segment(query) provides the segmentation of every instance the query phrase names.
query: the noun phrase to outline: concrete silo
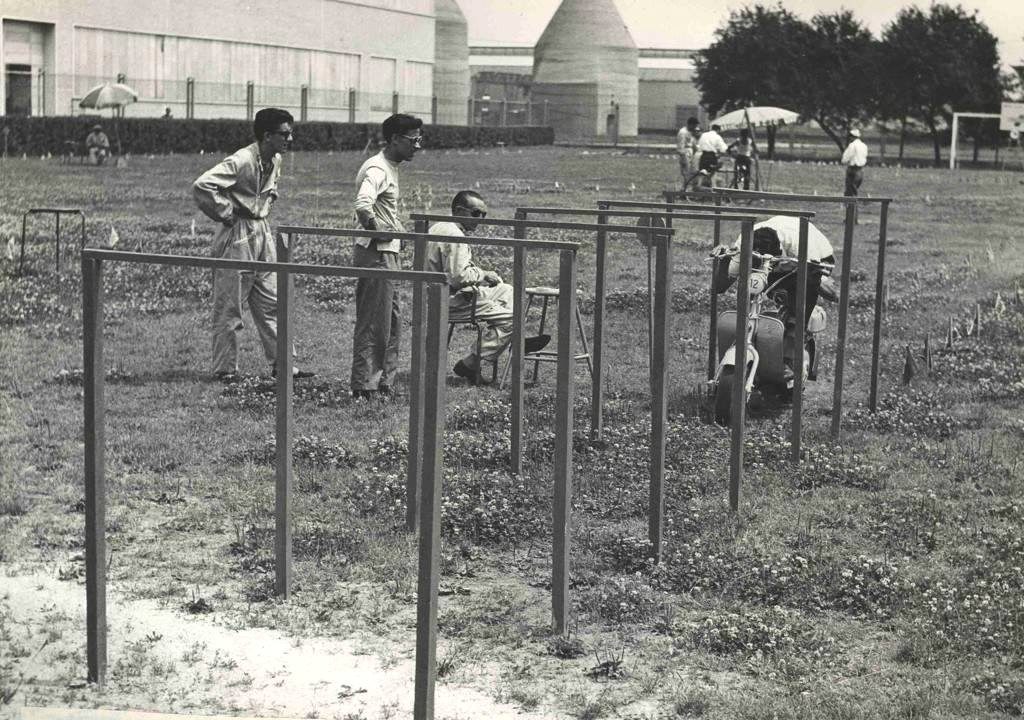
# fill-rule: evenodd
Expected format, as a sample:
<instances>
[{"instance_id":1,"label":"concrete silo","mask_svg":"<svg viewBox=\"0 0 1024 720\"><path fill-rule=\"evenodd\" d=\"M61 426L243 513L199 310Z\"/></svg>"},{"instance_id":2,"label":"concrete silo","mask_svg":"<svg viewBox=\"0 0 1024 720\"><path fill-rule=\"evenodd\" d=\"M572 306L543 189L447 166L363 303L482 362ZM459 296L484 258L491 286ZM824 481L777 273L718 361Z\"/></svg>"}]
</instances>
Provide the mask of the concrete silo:
<instances>
[{"instance_id":1,"label":"concrete silo","mask_svg":"<svg viewBox=\"0 0 1024 720\"><path fill-rule=\"evenodd\" d=\"M467 100L470 95L470 77L467 21L455 0L435 0L435 59L433 79L433 91L437 99L437 124L465 125L467 121Z\"/></svg>"},{"instance_id":2,"label":"concrete silo","mask_svg":"<svg viewBox=\"0 0 1024 720\"><path fill-rule=\"evenodd\" d=\"M638 130L638 49L612 0L563 0L535 47L531 99L535 105L547 102L548 122L560 137L592 137L605 138L635 136Z\"/></svg>"}]
</instances>

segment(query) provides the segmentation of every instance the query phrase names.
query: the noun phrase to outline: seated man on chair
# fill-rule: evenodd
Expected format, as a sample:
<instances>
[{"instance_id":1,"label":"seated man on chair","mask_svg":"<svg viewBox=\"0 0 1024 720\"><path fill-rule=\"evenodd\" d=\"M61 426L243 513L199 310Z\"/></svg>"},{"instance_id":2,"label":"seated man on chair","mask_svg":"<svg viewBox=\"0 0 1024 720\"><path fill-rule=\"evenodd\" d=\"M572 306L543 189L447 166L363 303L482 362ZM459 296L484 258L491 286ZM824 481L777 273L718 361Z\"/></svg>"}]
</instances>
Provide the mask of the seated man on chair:
<instances>
[{"instance_id":1,"label":"seated man on chair","mask_svg":"<svg viewBox=\"0 0 1024 720\"><path fill-rule=\"evenodd\" d=\"M86 149L91 164L98 165L103 165L110 153L110 142L101 125L95 124L86 139Z\"/></svg>"},{"instance_id":2,"label":"seated man on chair","mask_svg":"<svg viewBox=\"0 0 1024 720\"><path fill-rule=\"evenodd\" d=\"M475 349L458 361L453 370L455 374L476 384L481 362L496 360L510 343L512 335L513 288L495 272L482 270L473 263L471 249L466 243L438 241L428 243L426 270L446 273L450 291L449 322L466 321L471 317L486 325L478 357ZM458 238L472 232L487 213L487 206L480 194L471 190L462 190L454 196L451 206L452 215L461 217L458 222L439 222L431 227L430 234ZM524 339L526 353L540 351L548 342L551 336L542 335Z\"/></svg>"}]
</instances>

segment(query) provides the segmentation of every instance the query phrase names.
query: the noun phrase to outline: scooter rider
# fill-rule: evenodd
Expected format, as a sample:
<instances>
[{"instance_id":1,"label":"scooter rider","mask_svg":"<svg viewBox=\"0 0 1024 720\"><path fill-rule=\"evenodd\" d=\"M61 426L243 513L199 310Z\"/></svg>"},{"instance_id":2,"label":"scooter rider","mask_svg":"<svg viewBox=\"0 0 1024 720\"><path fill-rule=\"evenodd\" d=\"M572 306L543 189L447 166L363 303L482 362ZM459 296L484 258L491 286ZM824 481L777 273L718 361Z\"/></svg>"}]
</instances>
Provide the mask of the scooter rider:
<instances>
[{"instance_id":1,"label":"scooter rider","mask_svg":"<svg viewBox=\"0 0 1024 720\"><path fill-rule=\"evenodd\" d=\"M784 357L787 377L791 377L794 356L797 276L796 269L799 247L799 217L774 216L754 225L753 250L757 253L786 258L789 262L775 263L767 279L768 284L785 293L785 305L788 317L785 329ZM831 266L835 263L833 247L825 235L808 221L808 257L807 288L804 323L807 330L821 330L824 326L824 311L816 308L819 296L835 302L838 297L829 275ZM719 258L719 267L716 273L716 290L723 293L736 279L739 269L738 252L742 238L737 238L731 250L719 245L712 254ZM729 254L731 259L726 268L722 259ZM811 321L816 312L820 316L817 322ZM754 264L759 267L760 260L754 257Z\"/></svg>"}]
</instances>

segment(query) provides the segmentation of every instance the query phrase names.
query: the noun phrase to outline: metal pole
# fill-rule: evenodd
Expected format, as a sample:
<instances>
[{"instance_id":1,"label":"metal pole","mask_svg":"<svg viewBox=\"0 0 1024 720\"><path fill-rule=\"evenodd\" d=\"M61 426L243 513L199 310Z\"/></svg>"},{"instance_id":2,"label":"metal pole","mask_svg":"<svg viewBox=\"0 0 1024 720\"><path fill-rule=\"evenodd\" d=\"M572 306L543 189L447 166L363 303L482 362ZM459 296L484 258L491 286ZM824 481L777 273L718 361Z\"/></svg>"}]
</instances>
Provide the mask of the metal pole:
<instances>
[{"instance_id":1,"label":"metal pole","mask_svg":"<svg viewBox=\"0 0 1024 720\"><path fill-rule=\"evenodd\" d=\"M399 111L399 94L396 90L392 94L392 114L397 114Z\"/></svg>"},{"instance_id":2,"label":"metal pole","mask_svg":"<svg viewBox=\"0 0 1024 720\"><path fill-rule=\"evenodd\" d=\"M412 290L412 327L411 350L409 425L406 494L406 529L411 532L415 531L418 519L423 471L423 447L425 388L424 375L424 355L426 351L426 336L423 330L425 321L426 289L422 283L414 283ZM426 240L415 240L413 270L424 270L426 266ZM428 228L426 221L416 220L415 233L426 233Z\"/></svg>"},{"instance_id":3,"label":"metal pole","mask_svg":"<svg viewBox=\"0 0 1024 720\"><path fill-rule=\"evenodd\" d=\"M735 372L732 403L732 413L729 501L732 511L738 510L743 474L743 449L745 425L747 350L747 328L749 312L749 281L751 265L753 225L752 221L743 221L741 235L740 264L737 291L737 303L735 337Z\"/></svg>"},{"instance_id":4,"label":"metal pole","mask_svg":"<svg viewBox=\"0 0 1024 720\"><path fill-rule=\"evenodd\" d=\"M431 99L431 125L437 125L438 105L438 99L436 95L433 95Z\"/></svg>"},{"instance_id":5,"label":"metal pole","mask_svg":"<svg viewBox=\"0 0 1024 720\"><path fill-rule=\"evenodd\" d=\"M350 88L348 92L348 122L353 125L356 121L356 109L357 97L355 88Z\"/></svg>"},{"instance_id":6,"label":"metal pole","mask_svg":"<svg viewBox=\"0 0 1024 720\"><path fill-rule=\"evenodd\" d=\"M507 100L503 99L500 101L501 113L501 126L505 128L508 124L507 111Z\"/></svg>"},{"instance_id":7,"label":"metal pole","mask_svg":"<svg viewBox=\"0 0 1024 720\"><path fill-rule=\"evenodd\" d=\"M55 217L55 269L59 274L61 261L60 227L61 213L57 211L54 213Z\"/></svg>"},{"instance_id":8,"label":"metal pole","mask_svg":"<svg viewBox=\"0 0 1024 720\"><path fill-rule=\"evenodd\" d=\"M883 294L885 279L885 268L887 237L887 221L889 201L882 201L880 205L878 252L876 279L874 318L872 349L871 380L869 396L869 407L871 412L877 412L881 333L884 316Z\"/></svg>"},{"instance_id":9,"label":"metal pole","mask_svg":"<svg viewBox=\"0 0 1024 720\"><path fill-rule=\"evenodd\" d=\"M474 124L474 99L471 97L467 99L467 126L472 127Z\"/></svg>"},{"instance_id":10,"label":"metal pole","mask_svg":"<svg viewBox=\"0 0 1024 720\"><path fill-rule=\"evenodd\" d=\"M654 300L654 341L651 372L651 442L649 508L649 539L654 557L657 561L661 556L664 503L664 483L667 415L668 356L669 310L672 280L672 235L652 235L652 241L658 237Z\"/></svg>"},{"instance_id":11,"label":"metal pole","mask_svg":"<svg viewBox=\"0 0 1024 720\"><path fill-rule=\"evenodd\" d=\"M254 116L254 82L250 80L246 84L246 106L247 120L252 120Z\"/></svg>"},{"instance_id":12,"label":"metal pole","mask_svg":"<svg viewBox=\"0 0 1024 720\"><path fill-rule=\"evenodd\" d=\"M525 270L527 257L526 248L517 246L514 250L513 279L513 333L510 345L512 376L511 401L511 473L518 475L522 474L523 393L523 331L525 319ZM514 228L514 239L526 239L526 226L522 223L517 223ZM516 220L525 221L525 215L517 211Z\"/></svg>"},{"instance_id":13,"label":"metal pole","mask_svg":"<svg viewBox=\"0 0 1024 720\"><path fill-rule=\"evenodd\" d=\"M593 370L591 408L591 439L600 440L603 435L603 400L604 380L603 347L605 312L606 261L607 253L607 231L599 230L596 234L596 263L594 309L594 321L592 354ZM597 218L597 224L602 225L607 224L608 217L600 214ZM607 203L598 203L598 209L607 209Z\"/></svg>"},{"instance_id":14,"label":"metal pole","mask_svg":"<svg viewBox=\"0 0 1024 720\"><path fill-rule=\"evenodd\" d=\"M717 346L718 300L718 294L715 288L715 275L713 271L711 281L711 288L709 302L709 331L707 377L709 380L713 379L718 365ZM714 232L712 249L721 243L721 221L717 213L714 222ZM721 199L718 195L714 199L716 207L721 207Z\"/></svg>"},{"instance_id":15,"label":"metal pole","mask_svg":"<svg viewBox=\"0 0 1024 720\"><path fill-rule=\"evenodd\" d=\"M951 132L951 145L949 163L949 169L955 169L955 157L956 159L958 133L959 117L959 113L953 113Z\"/></svg>"},{"instance_id":16,"label":"metal pole","mask_svg":"<svg viewBox=\"0 0 1024 720\"><path fill-rule=\"evenodd\" d=\"M186 80L186 119L194 119L195 90L194 86L195 82L194 77L188 77Z\"/></svg>"},{"instance_id":17,"label":"metal pole","mask_svg":"<svg viewBox=\"0 0 1024 720\"><path fill-rule=\"evenodd\" d=\"M84 392L85 530L88 681L104 685L107 663L105 496L105 427L103 332L103 286L102 261L83 257L81 261L83 277L83 360Z\"/></svg>"},{"instance_id":18,"label":"metal pole","mask_svg":"<svg viewBox=\"0 0 1024 720\"><path fill-rule=\"evenodd\" d=\"M300 88L300 121L305 122L308 118L308 95L309 89L307 85L303 84Z\"/></svg>"},{"instance_id":19,"label":"metal pole","mask_svg":"<svg viewBox=\"0 0 1024 720\"><path fill-rule=\"evenodd\" d=\"M849 301L849 293L853 251L854 229L857 211L856 201L846 202L846 210L844 231L843 262L841 281L839 314L837 330L837 341L832 414L831 435L833 441L838 441L840 435L842 416L842 396Z\"/></svg>"},{"instance_id":20,"label":"metal pole","mask_svg":"<svg viewBox=\"0 0 1024 720\"><path fill-rule=\"evenodd\" d=\"M440 549L441 493L443 462L442 441L445 421L446 329L448 316L448 294L446 285L436 284L428 289L427 328L428 345L425 354L425 378L431 391L425 395L424 417L422 501L420 505L417 607L417 633L415 667L414 720L431 720L434 715L434 690L436 679L436 645Z\"/></svg>"},{"instance_id":21,"label":"metal pole","mask_svg":"<svg viewBox=\"0 0 1024 720\"><path fill-rule=\"evenodd\" d=\"M292 464L293 421L292 406L293 383L292 370L292 335L291 310L293 290L292 274L280 269L277 274L278 299L277 303L276 390L276 434L275 438L276 456L275 509L275 595L285 599L289 599L292 579L292 526L291 522L293 469ZM278 244L279 261L290 262L290 249Z\"/></svg>"},{"instance_id":22,"label":"metal pole","mask_svg":"<svg viewBox=\"0 0 1024 720\"><path fill-rule=\"evenodd\" d=\"M556 634L564 634L568 631L569 599L569 570L570 566L572 474L574 373L575 359L573 330L576 302L576 256L573 250L564 250L560 252L559 273L558 340L554 473L553 544L552 590L553 629Z\"/></svg>"},{"instance_id":23,"label":"metal pole","mask_svg":"<svg viewBox=\"0 0 1024 720\"><path fill-rule=\"evenodd\" d=\"M797 286L795 320L796 321L793 365L794 377L791 436L791 461L799 464L801 451L802 417L802 395L804 383L803 358L805 339L805 322L807 298L807 281L808 269L807 265L809 221L805 216L800 218L798 248Z\"/></svg>"}]
</instances>

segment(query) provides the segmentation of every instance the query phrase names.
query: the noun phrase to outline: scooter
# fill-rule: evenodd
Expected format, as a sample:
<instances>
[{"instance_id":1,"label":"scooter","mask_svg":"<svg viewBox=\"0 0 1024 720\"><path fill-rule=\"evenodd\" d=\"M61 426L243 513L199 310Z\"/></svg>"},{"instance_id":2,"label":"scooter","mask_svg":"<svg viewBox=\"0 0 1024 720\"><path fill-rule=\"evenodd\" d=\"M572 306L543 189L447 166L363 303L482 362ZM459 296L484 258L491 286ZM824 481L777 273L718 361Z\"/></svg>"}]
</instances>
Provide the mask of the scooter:
<instances>
[{"instance_id":1,"label":"scooter","mask_svg":"<svg viewBox=\"0 0 1024 720\"><path fill-rule=\"evenodd\" d=\"M749 307L746 335L746 370L742 378L745 404L755 388L763 395L774 393L784 398L791 398L794 382L792 362L786 360L794 354L785 346L793 340L787 336L787 328L796 322L788 307L788 293L777 286L796 272L796 260L754 251L748 285ZM717 328L717 346L719 350L719 362L713 378L708 381L709 392L714 398L714 419L717 424L727 426L731 425L733 387L738 380L735 343L736 311L730 310L719 314ZM804 341L802 371L806 379L816 380L818 359L816 336L826 328L827 319L824 309L816 304L808 323ZM808 266L820 269L823 285L819 293L823 297L834 299L834 292L826 282L835 265L808 261ZM713 255L717 262L724 263L739 251L733 249ZM770 285L768 279L773 272L785 273Z\"/></svg>"}]
</instances>

